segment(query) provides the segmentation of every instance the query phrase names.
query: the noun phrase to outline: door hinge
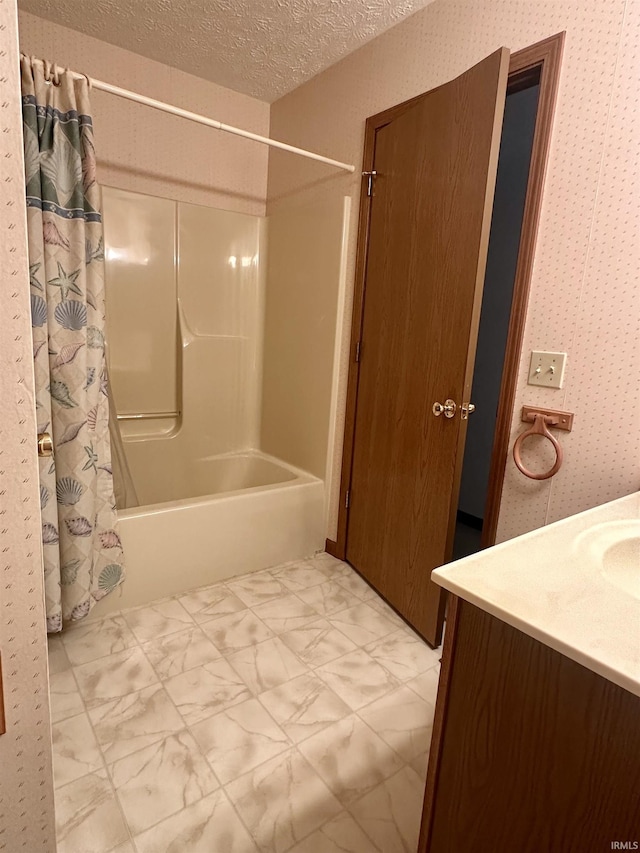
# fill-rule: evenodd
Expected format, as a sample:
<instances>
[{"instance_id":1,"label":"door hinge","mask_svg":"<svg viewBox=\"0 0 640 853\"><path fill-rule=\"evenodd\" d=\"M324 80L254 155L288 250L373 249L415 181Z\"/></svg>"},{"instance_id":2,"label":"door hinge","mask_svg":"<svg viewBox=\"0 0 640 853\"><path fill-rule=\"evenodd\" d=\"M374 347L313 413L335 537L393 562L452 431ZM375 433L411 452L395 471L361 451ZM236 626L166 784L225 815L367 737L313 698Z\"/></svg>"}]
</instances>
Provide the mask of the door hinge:
<instances>
[{"instance_id":1,"label":"door hinge","mask_svg":"<svg viewBox=\"0 0 640 853\"><path fill-rule=\"evenodd\" d=\"M345 497L345 508L349 508L350 504L350 490L347 490Z\"/></svg>"},{"instance_id":2,"label":"door hinge","mask_svg":"<svg viewBox=\"0 0 640 853\"><path fill-rule=\"evenodd\" d=\"M371 171L363 171L362 175L367 178L367 196L371 197L373 193L373 186L374 180L377 175L376 169Z\"/></svg>"},{"instance_id":3,"label":"door hinge","mask_svg":"<svg viewBox=\"0 0 640 853\"><path fill-rule=\"evenodd\" d=\"M360 340L356 342L355 355L355 361L357 364L360 360L361 344Z\"/></svg>"}]
</instances>

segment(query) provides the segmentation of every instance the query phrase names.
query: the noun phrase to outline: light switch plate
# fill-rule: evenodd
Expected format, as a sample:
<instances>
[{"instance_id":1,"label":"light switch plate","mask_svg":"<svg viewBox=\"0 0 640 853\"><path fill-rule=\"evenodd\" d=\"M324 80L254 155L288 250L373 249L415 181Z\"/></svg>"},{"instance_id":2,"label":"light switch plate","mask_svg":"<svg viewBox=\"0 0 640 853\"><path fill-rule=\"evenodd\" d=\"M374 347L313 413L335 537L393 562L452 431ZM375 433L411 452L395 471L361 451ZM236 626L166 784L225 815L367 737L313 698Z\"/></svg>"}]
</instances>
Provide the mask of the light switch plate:
<instances>
[{"instance_id":1,"label":"light switch plate","mask_svg":"<svg viewBox=\"0 0 640 853\"><path fill-rule=\"evenodd\" d=\"M558 389L562 388L564 376L567 354L562 352L554 352L532 351L530 364L528 385L541 386Z\"/></svg>"}]
</instances>

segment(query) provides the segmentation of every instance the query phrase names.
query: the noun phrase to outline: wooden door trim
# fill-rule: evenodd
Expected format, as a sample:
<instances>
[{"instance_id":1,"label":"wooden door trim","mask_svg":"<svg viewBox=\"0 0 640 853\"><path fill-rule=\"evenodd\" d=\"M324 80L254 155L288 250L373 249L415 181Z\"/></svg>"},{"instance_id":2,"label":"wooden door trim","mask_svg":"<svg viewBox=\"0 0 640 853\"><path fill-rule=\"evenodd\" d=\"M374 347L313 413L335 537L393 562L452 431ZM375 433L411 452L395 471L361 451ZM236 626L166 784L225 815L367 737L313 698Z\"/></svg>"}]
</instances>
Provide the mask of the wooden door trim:
<instances>
[{"instance_id":1,"label":"wooden door trim","mask_svg":"<svg viewBox=\"0 0 640 853\"><path fill-rule=\"evenodd\" d=\"M520 239L504 364L494 436L481 545L487 547L495 544L505 472L509 451L510 436L520 360L543 194L543 190L549 154L565 36L563 32L515 53L510 60L510 82L516 91L531 84L533 75L539 75L539 95Z\"/></svg>"},{"instance_id":2,"label":"wooden door trim","mask_svg":"<svg viewBox=\"0 0 640 853\"><path fill-rule=\"evenodd\" d=\"M518 52L510 56L508 92L530 85L539 78L540 89L520 243L514 286L514 292L492 458L482 544L486 546L494 543L508 449L520 353L522 344L544 180L551 138L552 122L557 95L561 59L565 36L564 31ZM326 539L326 551L339 559L345 559L348 516L346 497L350 484L353 458L359 365L355 360L356 349L362 330L371 203L368 196L361 190L359 216L354 291L339 502L337 540ZM419 95L366 119L362 170L371 171L374 162L376 132L411 107L425 95Z\"/></svg>"}]
</instances>

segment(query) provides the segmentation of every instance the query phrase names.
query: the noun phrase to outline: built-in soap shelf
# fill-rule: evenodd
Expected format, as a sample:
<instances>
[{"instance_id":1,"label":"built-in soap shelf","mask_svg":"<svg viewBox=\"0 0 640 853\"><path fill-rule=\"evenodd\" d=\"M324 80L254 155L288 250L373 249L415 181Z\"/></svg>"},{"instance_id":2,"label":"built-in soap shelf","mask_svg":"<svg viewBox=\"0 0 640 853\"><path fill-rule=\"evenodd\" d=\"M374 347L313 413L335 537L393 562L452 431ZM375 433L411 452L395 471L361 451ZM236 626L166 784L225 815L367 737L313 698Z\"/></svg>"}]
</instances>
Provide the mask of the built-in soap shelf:
<instances>
[{"instance_id":1,"label":"built-in soap shelf","mask_svg":"<svg viewBox=\"0 0 640 853\"><path fill-rule=\"evenodd\" d=\"M224 339L245 340L249 340L249 335L206 333L195 332L192 328L186 316L186 313L180 297L177 300L179 341L180 340L184 348L196 340L219 340Z\"/></svg>"}]
</instances>

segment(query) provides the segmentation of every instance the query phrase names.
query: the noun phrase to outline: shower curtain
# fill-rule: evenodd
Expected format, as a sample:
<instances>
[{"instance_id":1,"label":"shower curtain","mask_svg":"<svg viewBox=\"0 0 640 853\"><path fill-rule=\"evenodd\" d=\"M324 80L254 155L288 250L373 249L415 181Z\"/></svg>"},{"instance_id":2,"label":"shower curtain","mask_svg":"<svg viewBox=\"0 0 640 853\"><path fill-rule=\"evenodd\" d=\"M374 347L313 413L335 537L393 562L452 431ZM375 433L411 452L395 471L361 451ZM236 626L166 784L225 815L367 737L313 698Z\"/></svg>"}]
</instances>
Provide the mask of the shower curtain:
<instances>
[{"instance_id":1,"label":"shower curtain","mask_svg":"<svg viewBox=\"0 0 640 853\"><path fill-rule=\"evenodd\" d=\"M48 632L61 631L64 623L84 618L95 603L122 582L124 576L122 543L118 534L110 451L108 381L105 359L105 328L103 238L88 81L23 56L21 67L32 326L38 431L52 434L54 456L40 458L40 487L47 623Z\"/></svg>"}]
</instances>

